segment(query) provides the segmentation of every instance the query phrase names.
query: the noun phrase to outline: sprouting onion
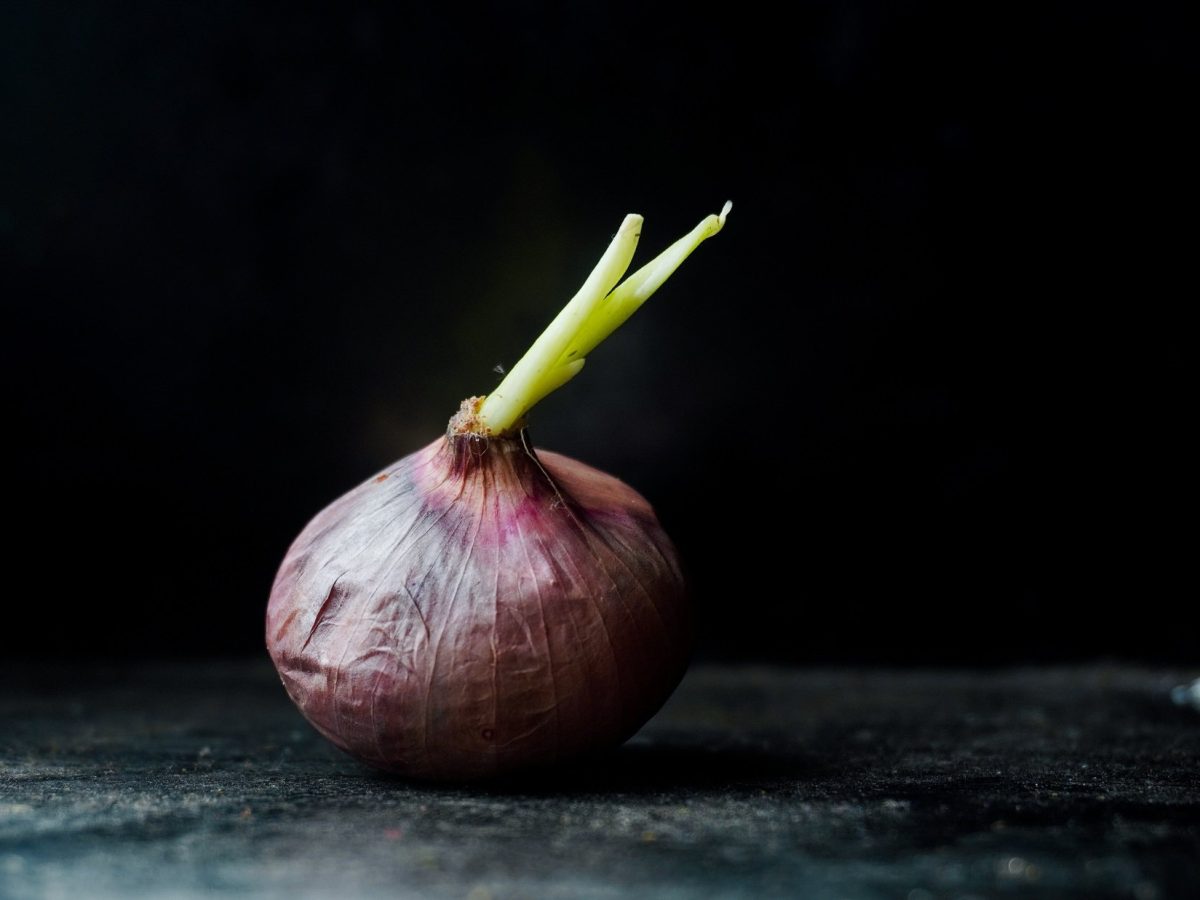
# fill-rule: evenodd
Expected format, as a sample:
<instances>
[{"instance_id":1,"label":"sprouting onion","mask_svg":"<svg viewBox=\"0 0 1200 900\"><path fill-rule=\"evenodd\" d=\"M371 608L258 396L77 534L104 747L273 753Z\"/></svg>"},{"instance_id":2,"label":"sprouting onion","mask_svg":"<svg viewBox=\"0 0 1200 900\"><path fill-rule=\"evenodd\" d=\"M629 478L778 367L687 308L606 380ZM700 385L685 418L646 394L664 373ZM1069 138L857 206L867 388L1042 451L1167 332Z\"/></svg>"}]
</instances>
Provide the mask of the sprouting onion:
<instances>
[{"instance_id":1,"label":"sprouting onion","mask_svg":"<svg viewBox=\"0 0 1200 900\"><path fill-rule=\"evenodd\" d=\"M547 764L620 744L660 708L683 675L690 647L690 619L678 556L647 501L620 480L563 455L534 450L524 426L532 406L579 374L589 353L641 306L702 241L722 230L730 203L623 281L641 234L642 217L629 214L584 284L489 396L465 399L442 437L388 467L335 501L312 520L289 548L273 585L267 612L267 646L287 691L309 721L335 744L369 764L417 778L469 779Z\"/></svg>"}]
</instances>

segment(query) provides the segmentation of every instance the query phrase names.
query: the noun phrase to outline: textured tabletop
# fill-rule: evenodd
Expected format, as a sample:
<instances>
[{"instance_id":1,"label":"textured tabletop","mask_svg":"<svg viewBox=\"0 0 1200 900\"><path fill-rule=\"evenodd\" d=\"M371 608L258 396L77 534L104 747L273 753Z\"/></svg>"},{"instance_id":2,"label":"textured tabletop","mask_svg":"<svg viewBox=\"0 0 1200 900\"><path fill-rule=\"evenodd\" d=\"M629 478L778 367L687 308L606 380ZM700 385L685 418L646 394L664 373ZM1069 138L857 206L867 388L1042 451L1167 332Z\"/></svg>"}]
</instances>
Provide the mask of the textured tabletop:
<instances>
[{"instance_id":1,"label":"textured tabletop","mask_svg":"<svg viewBox=\"0 0 1200 900\"><path fill-rule=\"evenodd\" d=\"M1197 673L1105 667L972 673L695 667L663 712L620 752L582 767L532 781L463 788L418 786L374 774L331 748L296 714L269 666L255 661L205 664L0 668L0 898L157 896L511 898L906 898L1061 897L1158 899L1200 897L1200 713L1171 691Z\"/></svg>"}]
</instances>

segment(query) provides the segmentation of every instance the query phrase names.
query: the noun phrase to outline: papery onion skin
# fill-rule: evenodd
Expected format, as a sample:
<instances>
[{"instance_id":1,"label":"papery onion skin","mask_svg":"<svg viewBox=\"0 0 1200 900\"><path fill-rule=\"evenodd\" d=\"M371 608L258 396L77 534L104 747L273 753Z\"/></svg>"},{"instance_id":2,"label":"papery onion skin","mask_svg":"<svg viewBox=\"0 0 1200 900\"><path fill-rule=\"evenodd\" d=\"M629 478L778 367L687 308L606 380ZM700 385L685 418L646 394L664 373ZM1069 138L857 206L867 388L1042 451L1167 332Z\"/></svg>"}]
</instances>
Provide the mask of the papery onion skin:
<instances>
[{"instance_id":1,"label":"papery onion skin","mask_svg":"<svg viewBox=\"0 0 1200 900\"><path fill-rule=\"evenodd\" d=\"M506 438L450 433L356 487L317 515L291 545L274 583L267 611L267 646L289 695L312 724L339 747L372 766L417 778L466 780L538 767L621 744L658 710L683 676L691 642L686 589L676 553L647 501L620 480L563 455L532 450L523 432Z\"/></svg>"}]
</instances>

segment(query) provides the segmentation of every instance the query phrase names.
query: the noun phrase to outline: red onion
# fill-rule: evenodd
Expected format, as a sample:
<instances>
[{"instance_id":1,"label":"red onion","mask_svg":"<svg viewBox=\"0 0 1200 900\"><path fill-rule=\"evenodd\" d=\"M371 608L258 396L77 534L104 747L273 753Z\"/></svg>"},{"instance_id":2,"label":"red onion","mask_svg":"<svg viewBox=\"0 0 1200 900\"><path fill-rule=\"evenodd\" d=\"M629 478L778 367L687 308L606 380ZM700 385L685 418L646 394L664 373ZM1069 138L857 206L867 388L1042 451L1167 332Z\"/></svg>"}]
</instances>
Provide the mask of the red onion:
<instances>
[{"instance_id":1,"label":"red onion","mask_svg":"<svg viewBox=\"0 0 1200 900\"><path fill-rule=\"evenodd\" d=\"M528 408L579 372L585 356L647 299L702 240L721 230L729 204L613 290L629 263L640 232L641 217L629 216L586 284L491 395L465 400L443 436L347 493L316 516L292 544L275 579L267 610L267 646L288 693L309 721L335 744L370 765L418 778L468 779L548 764L620 744L658 711L683 675L689 651L690 629L685 587L676 553L646 500L618 479L562 455L532 449L523 420Z\"/></svg>"}]
</instances>

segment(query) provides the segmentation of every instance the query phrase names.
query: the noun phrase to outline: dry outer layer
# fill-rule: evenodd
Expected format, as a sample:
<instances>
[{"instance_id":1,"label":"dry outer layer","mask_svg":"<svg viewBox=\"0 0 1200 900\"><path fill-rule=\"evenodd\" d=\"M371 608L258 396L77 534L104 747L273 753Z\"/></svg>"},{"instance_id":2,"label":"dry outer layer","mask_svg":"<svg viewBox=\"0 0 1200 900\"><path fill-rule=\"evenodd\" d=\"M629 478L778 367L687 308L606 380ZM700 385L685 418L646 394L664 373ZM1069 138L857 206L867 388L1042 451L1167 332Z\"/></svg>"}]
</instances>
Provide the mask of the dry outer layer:
<instances>
[{"instance_id":1,"label":"dry outer layer","mask_svg":"<svg viewBox=\"0 0 1200 900\"><path fill-rule=\"evenodd\" d=\"M614 477L555 453L534 453L522 435L499 439L467 434L443 437L361 484L317 515L291 546L273 586L267 617L268 647L290 696L314 725L339 746L375 766L423 778L473 778L556 761L616 745L634 733L666 700L685 669L690 639L684 585L675 552L646 500Z\"/></svg>"}]
</instances>

